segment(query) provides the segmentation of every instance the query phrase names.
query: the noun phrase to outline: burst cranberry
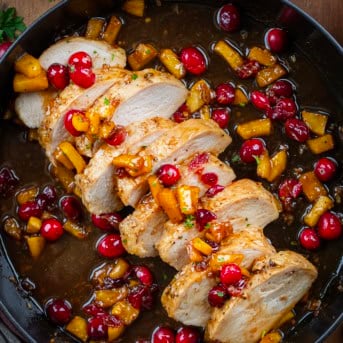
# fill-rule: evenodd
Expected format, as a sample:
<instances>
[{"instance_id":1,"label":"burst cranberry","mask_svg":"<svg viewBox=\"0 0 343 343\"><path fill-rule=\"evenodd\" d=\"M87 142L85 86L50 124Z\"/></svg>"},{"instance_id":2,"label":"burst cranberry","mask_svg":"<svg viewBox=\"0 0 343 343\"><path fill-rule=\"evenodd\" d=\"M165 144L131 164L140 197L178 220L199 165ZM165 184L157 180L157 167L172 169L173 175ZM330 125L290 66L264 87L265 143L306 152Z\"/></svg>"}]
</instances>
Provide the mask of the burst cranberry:
<instances>
[{"instance_id":1,"label":"burst cranberry","mask_svg":"<svg viewBox=\"0 0 343 343\"><path fill-rule=\"evenodd\" d=\"M48 201L49 203L48 197L44 194L38 194L35 200L40 208L44 211L48 206Z\"/></svg>"},{"instance_id":2,"label":"burst cranberry","mask_svg":"<svg viewBox=\"0 0 343 343\"><path fill-rule=\"evenodd\" d=\"M181 49L180 58L185 67L187 71L195 75L199 75L205 72L206 70L206 59L204 55L198 48L192 47Z\"/></svg>"},{"instance_id":3,"label":"burst cranberry","mask_svg":"<svg viewBox=\"0 0 343 343\"><path fill-rule=\"evenodd\" d=\"M88 88L92 86L95 82L96 77L92 70L88 68L84 68L82 67L76 68L72 66L72 67L69 68L70 78L75 84L83 88Z\"/></svg>"},{"instance_id":4,"label":"burst cranberry","mask_svg":"<svg viewBox=\"0 0 343 343\"><path fill-rule=\"evenodd\" d=\"M208 296L208 300L209 304L213 307L222 307L228 297L226 289L223 285L218 285L216 286L215 286L209 291Z\"/></svg>"},{"instance_id":5,"label":"burst cranberry","mask_svg":"<svg viewBox=\"0 0 343 343\"><path fill-rule=\"evenodd\" d=\"M225 187L221 185L217 185L219 184L215 185L211 187L207 190L205 194L206 194L206 196L211 198L215 196L217 194L224 190Z\"/></svg>"},{"instance_id":6,"label":"burst cranberry","mask_svg":"<svg viewBox=\"0 0 343 343\"><path fill-rule=\"evenodd\" d=\"M102 308L94 304L89 304L85 306L81 309L85 312L84 313L90 316L101 316L106 314L106 311Z\"/></svg>"},{"instance_id":7,"label":"burst cranberry","mask_svg":"<svg viewBox=\"0 0 343 343\"><path fill-rule=\"evenodd\" d=\"M200 335L198 331L196 329L188 327L182 327L177 331L175 343L200 343Z\"/></svg>"},{"instance_id":8,"label":"burst cranberry","mask_svg":"<svg viewBox=\"0 0 343 343\"><path fill-rule=\"evenodd\" d=\"M301 120L294 118L289 118L285 123L285 131L287 136L292 139L302 143L309 139L310 138L310 134L309 129L305 123Z\"/></svg>"},{"instance_id":9,"label":"burst cranberry","mask_svg":"<svg viewBox=\"0 0 343 343\"><path fill-rule=\"evenodd\" d=\"M114 213L110 213L97 215L92 214L91 218L94 225L100 229L105 231L118 230L119 224L122 220L122 218L119 213L112 212Z\"/></svg>"},{"instance_id":10,"label":"burst cranberry","mask_svg":"<svg viewBox=\"0 0 343 343\"><path fill-rule=\"evenodd\" d=\"M55 241L60 238L63 234L64 232L62 223L58 220L54 218L48 218L43 221L41 226L40 233L46 240L51 241Z\"/></svg>"},{"instance_id":11,"label":"burst cranberry","mask_svg":"<svg viewBox=\"0 0 343 343\"><path fill-rule=\"evenodd\" d=\"M325 212L320 218L318 222L318 233L320 237L324 239L329 240L337 239L342 233L342 225L338 216L331 212Z\"/></svg>"},{"instance_id":12,"label":"burst cranberry","mask_svg":"<svg viewBox=\"0 0 343 343\"><path fill-rule=\"evenodd\" d=\"M117 126L119 127L116 127L112 134L105 140L107 144L111 145L112 146L117 146L123 143L125 140L127 136L127 132L124 127L123 127Z\"/></svg>"},{"instance_id":13,"label":"burst cranberry","mask_svg":"<svg viewBox=\"0 0 343 343\"><path fill-rule=\"evenodd\" d=\"M72 121L74 114L80 113L84 114L84 112L78 110L74 110L74 109L69 111L65 114L64 121L64 125L66 129L72 136L77 137L83 134L79 131L74 128Z\"/></svg>"},{"instance_id":14,"label":"burst cranberry","mask_svg":"<svg viewBox=\"0 0 343 343\"><path fill-rule=\"evenodd\" d=\"M261 68L259 63L256 61L250 60L246 60L244 63L237 71L238 76L242 79L245 79L255 77L257 73L260 69Z\"/></svg>"},{"instance_id":15,"label":"burst cranberry","mask_svg":"<svg viewBox=\"0 0 343 343\"><path fill-rule=\"evenodd\" d=\"M270 109L270 104L267 96L263 93L259 91L252 91L250 95L250 99L253 105L258 109L264 111L266 111Z\"/></svg>"},{"instance_id":16,"label":"burst cranberry","mask_svg":"<svg viewBox=\"0 0 343 343\"><path fill-rule=\"evenodd\" d=\"M236 6L232 4L226 4L220 8L217 18L218 23L221 29L228 32L234 32L238 30L240 26L240 14Z\"/></svg>"},{"instance_id":17,"label":"burst cranberry","mask_svg":"<svg viewBox=\"0 0 343 343\"><path fill-rule=\"evenodd\" d=\"M157 172L157 175L160 181L166 186L171 186L177 183L181 177L179 170L175 165L167 164L165 164L161 166Z\"/></svg>"},{"instance_id":18,"label":"burst cranberry","mask_svg":"<svg viewBox=\"0 0 343 343\"><path fill-rule=\"evenodd\" d=\"M211 172L209 173L205 173L201 175L201 181L205 184L209 186L213 186L217 184L218 182L218 177L216 173Z\"/></svg>"},{"instance_id":19,"label":"burst cranberry","mask_svg":"<svg viewBox=\"0 0 343 343\"><path fill-rule=\"evenodd\" d=\"M318 179L323 182L326 182L332 179L336 172L337 168L337 163L333 160L329 158L324 157L319 160L316 164L314 170L314 172Z\"/></svg>"},{"instance_id":20,"label":"burst cranberry","mask_svg":"<svg viewBox=\"0 0 343 343\"><path fill-rule=\"evenodd\" d=\"M182 104L179 109L173 114L173 119L176 123L180 123L188 119L190 112L189 114L189 110L186 104Z\"/></svg>"},{"instance_id":21,"label":"burst cranberry","mask_svg":"<svg viewBox=\"0 0 343 343\"><path fill-rule=\"evenodd\" d=\"M76 220L80 218L82 214L82 211L80 203L75 197L71 196L66 196L61 199L61 207L65 216L69 219L74 220Z\"/></svg>"},{"instance_id":22,"label":"burst cranberry","mask_svg":"<svg viewBox=\"0 0 343 343\"><path fill-rule=\"evenodd\" d=\"M237 297L241 295L242 291L247 285L248 279L247 277L243 275L241 279L236 283L235 284L227 285L227 288L226 288L228 295L233 297Z\"/></svg>"},{"instance_id":23,"label":"burst cranberry","mask_svg":"<svg viewBox=\"0 0 343 343\"><path fill-rule=\"evenodd\" d=\"M131 305L137 309L151 310L153 306L154 301L153 294L152 295L153 288L147 286L141 285L138 286L130 290L128 297L128 301L129 301Z\"/></svg>"},{"instance_id":24,"label":"burst cranberry","mask_svg":"<svg viewBox=\"0 0 343 343\"><path fill-rule=\"evenodd\" d=\"M306 228L302 230L299 236L300 243L305 249L310 250L315 250L319 248L320 244L320 239L317 233L314 229L310 228Z\"/></svg>"},{"instance_id":25,"label":"burst cranberry","mask_svg":"<svg viewBox=\"0 0 343 343\"><path fill-rule=\"evenodd\" d=\"M191 161L188 166L188 168L192 171L199 171L203 169L204 164L208 163L209 159L209 153L199 153L201 154L197 154Z\"/></svg>"},{"instance_id":26,"label":"burst cranberry","mask_svg":"<svg viewBox=\"0 0 343 343\"><path fill-rule=\"evenodd\" d=\"M216 94L216 100L219 104L223 105L227 105L232 104L235 98L235 88L230 84L225 83L218 85L215 90Z\"/></svg>"},{"instance_id":27,"label":"burst cranberry","mask_svg":"<svg viewBox=\"0 0 343 343\"><path fill-rule=\"evenodd\" d=\"M42 209L36 201L29 201L19 206L18 211L18 215L20 219L24 221L28 221L30 217L35 216L33 217L38 217L38 218L42 216L43 211Z\"/></svg>"},{"instance_id":28,"label":"burst cranberry","mask_svg":"<svg viewBox=\"0 0 343 343\"><path fill-rule=\"evenodd\" d=\"M242 277L241 269L240 268L237 264L233 263L230 263L225 265L221 268L220 275L220 279L223 284L227 284L228 285L237 283Z\"/></svg>"},{"instance_id":29,"label":"burst cranberry","mask_svg":"<svg viewBox=\"0 0 343 343\"><path fill-rule=\"evenodd\" d=\"M88 320L87 327L87 333L89 338L93 340L106 340L108 336L108 327L105 323L103 317L93 317Z\"/></svg>"},{"instance_id":30,"label":"burst cranberry","mask_svg":"<svg viewBox=\"0 0 343 343\"><path fill-rule=\"evenodd\" d=\"M198 209L195 214L196 222L198 224L200 232L201 231L202 231L208 223L216 219L217 218L216 214L208 210L204 209Z\"/></svg>"},{"instance_id":31,"label":"burst cranberry","mask_svg":"<svg viewBox=\"0 0 343 343\"><path fill-rule=\"evenodd\" d=\"M119 257L125 253L125 250L122 244L122 242L119 234L109 234L101 238L97 245L97 249L99 254L104 257L109 258L115 258Z\"/></svg>"},{"instance_id":32,"label":"burst cranberry","mask_svg":"<svg viewBox=\"0 0 343 343\"><path fill-rule=\"evenodd\" d=\"M143 266L134 266L133 269L137 277L143 285L147 286L151 286L153 282L153 277L150 270L147 267Z\"/></svg>"},{"instance_id":33,"label":"burst cranberry","mask_svg":"<svg viewBox=\"0 0 343 343\"><path fill-rule=\"evenodd\" d=\"M291 198L295 198L299 197L302 192L302 185L298 180L294 179L286 179L280 184L279 189L279 195L280 199L285 199L291 197Z\"/></svg>"},{"instance_id":34,"label":"burst cranberry","mask_svg":"<svg viewBox=\"0 0 343 343\"><path fill-rule=\"evenodd\" d=\"M294 117L297 111L297 107L293 99L289 98L283 98L277 100L275 107L267 111L267 115L270 119L277 120L285 120Z\"/></svg>"},{"instance_id":35,"label":"burst cranberry","mask_svg":"<svg viewBox=\"0 0 343 343\"><path fill-rule=\"evenodd\" d=\"M0 171L0 196L5 198L6 197L7 197L12 194L14 190L18 183L18 180L13 170L9 168L5 167L2 167Z\"/></svg>"},{"instance_id":36,"label":"burst cranberry","mask_svg":"<svg viewBox=\"0 0 343 343\"><path fill-rule=\"evenodd\" d=\"M79 67L86 68L92 68L92 60L90 56L90 55L83 51L78 51L80 52L76 52L69 57L68 64L70 66L72 66L76 68L81 68Z\"/></svg>"},{"instance_id":37,"label":"burst cranberry","mask_svg":"<svg viewBox=\"0 0 343 343\"><path fill-rule=\"evenodd\" d=\"M42 191L42 195L43 194L47 197L48 201L48 205L53 205L57 198L57 193L55 187L51 185L46 185Z\"/></svg>"},{"instance_id":38,"label":"burst cranberry","mask_svg":"<svg viewBox=\"0 0 343 343\"><path fill-rule=\"evenodd\" d=\"M271 51L275 53L279 53L283 51L286 47L287 43L287 33L283 29L277 28L273 28L269 30L268 30L265 37L265 42L267 46Z\"/></svg>"},{"instance_id":39,"label":"burst cranberry","mask_svg":"<svg viewBox=\"0 0 343 343\"><path fill-rule=\"evenodd\" d=\"M50 300L46 305L46 313L51 321L52 321L56 324L61 326L66 324L70 321L72 309L70 303L65 300L59 299L53 299L55 300Z\"/></svg>"},{"instance_id":40,"label":"burst cranberry","mask_svg":"<svg viewBox=\"0 0 343 343\"><path fill-rule=\"evenodd\" d=\"M6 42L4 42L0 44L0 58L5 54L12 44L12 42L8 41Z\"/></svg>"},{"instance_id":41,"label":"burst cranberry","mask_svg":"<svg viewBox=\"0 0 343 343\"><path fill-rule=\"evenodd\" d=\"M152 342L150 343L174 343L175 341L175 334L173 330L171 328L167 327L158 327L153 333L152 338Z\"/></svg>"},{"instance_id":42,"label":"burst cranberry","mask_svg":"<svg viewBox=\"0 0 343 343\"><path fill-rule=\"evenodd\" d=\"M264 143L261 139L253 138L252 139L246 140L242 145L240 149L240 157L243 162L247 163L251 163L255 161L256 157L258 157L265 151L265 147Z\"/></svg>"},{"instance_id":43,"label":"burst cranberry","mask_svg":"<svg viewBox=\"0 0 343 343\"><path fill-rule=\"evenodd\" d=\"M292 85L289 81L285 80L278 80L267 90L267 94L270 95L274 95L279 98L281 97L290 98L293 94L293 89Z\"/></svg>"},{"instance_id":44,"label":"burst cranberry","mask_svg":"<svg viewBox=\"0 0 343 343\"><path fill-rule=\"evenodd\" d=\"M67 86L68 86L70 77L69 76L69 72L67 67L61 64L55 63L51 65L50 65L47 71L47 76L49 81L51 85L57 89L62 90Z\"/></svg>"},{"instance_id":45,"label":"burst cranberry","mask_svg":"<svg viewBox=\"0 0 343 343\"><path fill-rule=\"evenodd\" d=\"M211 117L222 129L226 128L229 122L230 116L230 110L227 108L219 108L221 109L216 109L212 111L212 113Z\"/></svg>"}]
</instances>

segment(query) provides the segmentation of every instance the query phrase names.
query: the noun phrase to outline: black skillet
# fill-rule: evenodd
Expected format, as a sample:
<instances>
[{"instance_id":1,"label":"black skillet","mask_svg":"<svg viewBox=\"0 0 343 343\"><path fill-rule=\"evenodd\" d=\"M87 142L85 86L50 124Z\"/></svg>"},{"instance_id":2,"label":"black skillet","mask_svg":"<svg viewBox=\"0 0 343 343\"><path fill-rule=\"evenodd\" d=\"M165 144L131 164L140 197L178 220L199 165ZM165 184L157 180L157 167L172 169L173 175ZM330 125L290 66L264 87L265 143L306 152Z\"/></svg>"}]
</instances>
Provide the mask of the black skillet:
<instances>
[{"instance_id":1,"label":"black skillet","mask_svg":"<svg viewBox=\"0 0 343 343\"><path fill-rule=\"evenodd\" d=\"M323 82L335 101L334 108L338 109L334 120L341 125L343 121L342 115L343 101L343 49L323 28L310 17L287 1L264 0L237 1L244 12L258 22L266 23L268 26L281 25L287 28L291 35L294 46L315 66ZM120 5L121 1L108 0L64 0L34 23L11 48L1 61L0 68L0 94L1 114L6 107L11 94L11 82L13 75L13 62L23 51L27 51L37 56L48 46L53 42L54 37L64 32L67 27L70 31L84 25L89 17L98 16L105 16L113 11ZM6 249L1 238L0 253L0 314L3 321L22 340L26 342L46 342L55 335L55 342L73 342L72 338L61 332L48 322L39 307L16 282L17 275L6 253ZM309 312L297 326L288 330L285 338L285 342L322 342L343 320L343 298L341 293L343 276L342 271L343 261L339 253L342 249L342 240L331 247L339 254L326 254L325 261L328 271L324 273L325 277L320 280L317 292L322 304L320 311L316 316ZM164 2L191 2L201 5L219 6L229 1L186 1L169 1ZM341 131L338 137L341 152L343 136ZM338 158L343 156L340 151ZM10 337L7 341L14 342Z\"/></svg>"}]
</instances>

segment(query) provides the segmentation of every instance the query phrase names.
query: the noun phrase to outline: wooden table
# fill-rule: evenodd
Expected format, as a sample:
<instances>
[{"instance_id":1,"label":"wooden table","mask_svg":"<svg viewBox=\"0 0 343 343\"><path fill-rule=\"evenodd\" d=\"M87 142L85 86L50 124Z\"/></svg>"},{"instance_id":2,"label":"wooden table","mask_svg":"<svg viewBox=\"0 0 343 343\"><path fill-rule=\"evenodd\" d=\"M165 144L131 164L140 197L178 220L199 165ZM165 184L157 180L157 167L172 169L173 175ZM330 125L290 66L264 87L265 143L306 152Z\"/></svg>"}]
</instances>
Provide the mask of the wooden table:
<instances>
[{"instance_id":1,"label":"wooden table","mask_svg":"<svg viewBox=\"0 0 343 343\"><path fill-rule=\"evenodd\" d=\"M338 41L343 46L343 32L341 18L343 15L343 0L293 0L293 2L320 22ZM59 1L57 0L0 0L0 8L3 6L13 6L17 8L17 13L25 18L25 23L29 24L40 15L53 6ZM325 343L336 343L343 342L343 330L341 326Z\"/></svg>"}]
</instances>

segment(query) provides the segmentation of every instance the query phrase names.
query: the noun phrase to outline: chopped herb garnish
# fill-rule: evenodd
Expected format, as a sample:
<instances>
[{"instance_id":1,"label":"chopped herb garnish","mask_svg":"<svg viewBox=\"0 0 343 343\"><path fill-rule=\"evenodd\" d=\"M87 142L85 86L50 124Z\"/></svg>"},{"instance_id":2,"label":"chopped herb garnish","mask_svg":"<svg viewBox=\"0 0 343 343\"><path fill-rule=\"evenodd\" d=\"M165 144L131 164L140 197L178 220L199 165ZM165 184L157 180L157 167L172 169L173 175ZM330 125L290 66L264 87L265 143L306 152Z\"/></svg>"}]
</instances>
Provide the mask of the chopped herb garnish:
<instances>
[{"instance_id":1,"label":"chopped herb garnish","mask_svg":"<svg viewBox=\"0 0 343 343\"><path fill-rule=\"evenodd\" d=\"M224 297L225 295L225 293L221 291L217 292L217 295L220 297Z\"/></svg>"},{"instance_id":2,"label":"chopped herb garnish","mask_svg":"<svg viewBox=\"0 0 343 343\"><path fill-rule=\"evenodd\" d=\"M132 80L136 80L138 77L138 75L134 73L132 76Z\"/></svg>"},{"instance_id":3,"label":"chopped herb garnish","mask_svg":"<svg viewBox=\"0 0 343 343\"><path fill-rule=\"evenodd\" d=\"M187 228L192 228L194 227L194 223L195 217L193 215L190 215L186 216L184 223L184 226Z\"/></svg>"},{"instance_id":4,"label":"chopped herb garnish","mask_svg":"<svg viewBox=\"0 0 343 343\"><path fill-rule=\"evenodd\" d=\"M148 49L144 52L149 55L150 53L151 55L151 50L149 49Z\"/></svg>"},{"instance_id":5,"label":"chopped herb garnish","mask_svg":"<svg viewBox=\"0 0 343 343\"><path fill-rule=\"evenodd\" d=\"M75 71L75 66L73 65L69 65L69 69L71 73L74 73Z\"/></svg>"},{"instance_id":6,"label":"chopped herb garnish","mask_svg":"<svg viewBox=\"0 0 343 343\"><path fill-rule=\"evenodd\" d=\"M124 239L123 242L125 244L127 244L127 239Z\"/></svg>"},{"instance_id":7,"label":"chopped herb garnish","mask_svg":"<svg viewBox=\"0 0 343 343\"><path fill-rule=\"evenodd\" d=\"M239 154L235 153L234 153L231 158L231 162L233 163L237 163L241 161Z\"/></svg>"},{"instance_id":8,"label":"chopped herb garnish","mask_svg":"<svg viewBox=\"0 0 343 343\"><path fill-rule=\"evenodd\" d=\"M244 103L239 103L240 108L241 107L245 107L247 105Z\"/></svg>"},{"instance_id":9,"label":"chopped herb garnish","mask_svg":"<svg viewBox=\"0 0 343 343\"><path fill-rule=\"evenodd\" d=\"M290 245L295 246L299 245L298 244L296 240L295 242L294 240L290 242Z\"/></svg>"},{"instance_id":10,"label":"chopped herb garnish","mask_svg":"<svg viewBox=\"0 0 343 343\"><path fill-rule=\"evenodd\" d=\"M217 258L218 262L225 262L225 258L222 256L220 256Z\"/></svg>"},{"instance_id":11,"label":"chopped herb garnish","mask_svg":"<svg viewBox=\"0 0 343 343\"><path fill-rule=\"evenodd\" d=\"M113 53L111 55L111 61L114 61L114 57L115 57Z\"/></svg>"},{"instance_id":12,"label":"chopped herb garnish","mask_svg":"<svg viewBox=\"0 0 343 343\"><path fill-rule=\"evenodd\" d=\"M20 17L16 15L16 10L14 7L10 7L5 10L1 11L0 12L0 43L4 41L4 40L8 40L12 41L13 40L18 36L18 32L23 32L26 28L26 27L23 21L23 17Z\"/></svg>"},{"instance_id":13,"label":"chopped herb garnish","mask_svg":"<svg viewBox=\"0 0 343 343\"><path fill-rule=\"evenodd\" d=\"M211 223L206 223L204 227L205 229L209 229L211 227Z\"/></svg>"},{"instance_id":14,"label":"chopped herb garnish","mask_svg":"<svg viewBox=\"0 0 343 343\"><path fill-rule=\"evenodd\" d=\"M260 163L260 158L258 156L254 155L253 156L253 157L255 160L258 166Z\"/></svg>"},{"instance_id":15,"label":"chopped herb garnish","mask_svg":"<svg viewBox=\"0 0 343 343\"><path fill-rule=\"evenodd\" d=\"M110 102L108 98L106 96L104 99L104 103L107 107L110 103Z\"/></svg>"},{"instance_id":16,"label":"chopped herb garnish","mask_svg":"<svg viewBox=\"0 0 343 343\"><path fill-rule=\"evenodd\" d=\"M95 50L94 49L93 54L97 54L97 51Z\"/></svg>"},{"instance_id":17,"label":"chopped herb garnish","mask_svg":"<svg viewBox=\"0 0 343 343\"><path fill-rule=\"evenodd\" d=\"M168 276L167 278L167 274L164 273L163 275L163 279L164 281L167 280Z\"/></svg>"}]
</instances>

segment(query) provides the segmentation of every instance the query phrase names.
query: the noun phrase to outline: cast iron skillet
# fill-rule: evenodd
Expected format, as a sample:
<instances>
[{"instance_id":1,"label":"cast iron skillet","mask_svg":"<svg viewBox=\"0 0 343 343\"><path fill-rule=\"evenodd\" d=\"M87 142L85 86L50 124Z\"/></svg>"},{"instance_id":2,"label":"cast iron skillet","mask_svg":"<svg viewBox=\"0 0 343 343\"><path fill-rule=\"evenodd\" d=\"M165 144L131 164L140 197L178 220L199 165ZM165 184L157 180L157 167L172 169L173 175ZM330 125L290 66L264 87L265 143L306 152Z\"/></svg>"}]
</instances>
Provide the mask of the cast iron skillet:
<instances>
[{"instance_id":1,"label":"cast iron skillet","mask_svg":"<svg viewBox=\"0 0 343 343\"><path fill-rule=\"evenodd\" d=\"M294 42L319 70L323 81L337 100L339 106L343 109L343 70L342 65L343 49L321 26L310 17L287 1L265 0L241 0L239 3L242 8L259 20L265 22L270 26L280 24L286 27L291 34ZM64 0L34 23L11 48L1 61L0 66L0 97L1 115L6 107L12 89L11 84L13 73L12 65L16 58L24 51L37 55L52 43L53 37L62 32L66 28L79 27L85 23L89 17L100 16L112 11L122 2L111 0ZM2 319L13 332L25 342L45 342L56 333L56 328L50 324L35 303L15 281L17 276L13 267L6 254L6 250L1 239L0 250L0 315ZM338 289L338 284L342 284L343 274L343 259L326 283L325 294L322 299L322 306L317 317L310 315L286 338L286 342L322 342L343 320L343 298ZM72 338L61 332L57 332L54 342L73 342ZM178 2L191 2L201 4L213 5L214 0L179 0ZM334 121L342 123L343 119L343 113L336 113L337 117ZM229 1L215 1L215 5L218 6ZM170 3L174 0L164 0Z\"/></svg>"}]
</instances>

